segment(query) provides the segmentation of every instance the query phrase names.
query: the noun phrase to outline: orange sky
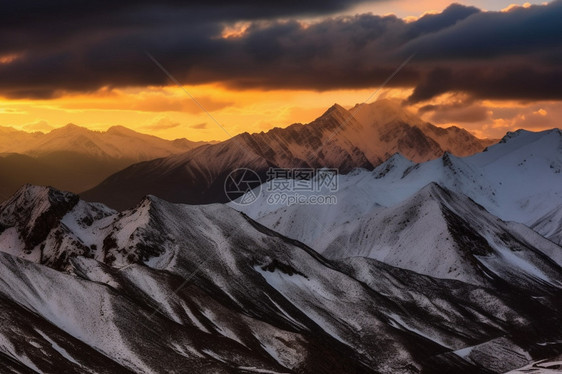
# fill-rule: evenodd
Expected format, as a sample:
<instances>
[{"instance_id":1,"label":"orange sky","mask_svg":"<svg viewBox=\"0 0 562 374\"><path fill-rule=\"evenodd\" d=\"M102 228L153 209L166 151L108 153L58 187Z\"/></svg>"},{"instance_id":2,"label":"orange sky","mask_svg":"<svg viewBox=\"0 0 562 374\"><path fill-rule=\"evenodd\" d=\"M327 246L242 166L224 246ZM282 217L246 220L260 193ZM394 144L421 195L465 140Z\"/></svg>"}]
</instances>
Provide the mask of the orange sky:
<instances>
[{"instance_id":1,"label":"orange sky","mask_svg":"<svg viewBox=\"0 0 562 374\"><path fill-rule=\"evenodd\" d=\"M104 130L115 125L122 125L140 132L153 134L160 137L171 139L183 137L193 140L221 140L245 131L252 132L266 131L273 127L284 127L295 122L307 123L316 118L335 102L350 109L354 104L363 102L373 94L373 89L328 91L280 90L263 91L257 90L233 91L217 85L186 86L186 88L212 115L219 122L220 126L204 112L178 87L151 87L105 90L89 94L70 95L48 100L3 100L0 109L0 126L9 126L28 131L46 131L71 123L97 130ZM487 100L472 104L468 108L446 111L449 116L432 116L431 112L422 114L426 120L442 126L455 125L466 128L481 137L500 137L507 131L523 127L539 130L552 127L561 114L559 103L553 102L533 102L491 101ZM462 95L449 94L410 108L415 111L425 105L451 105L464 99ZM390 89L383 91L375 97L406 99L411 93L411 89ZM475 112L486 111L487 119L473 118L467 111L476 106Z\"/></svg>"},{"instance_id":2,"label":"orange sky","mask_svg":"<svg viewBox=\"0 0 562 374\"><path fill-rule=\"evenodd\" d=\"M396 14L402 18L415 17L428 12L432 13L439 12L444 9L453 2L465 5L471 5L484 10L503 10L515 5L536 4L543 4L546 0L527 0L523 1L503 0L459 0L457 1L443 0L413 1L409 0L396 0L391 2L387 1L383 1L373 4L365 4L359 5L355 10L359 12L372 12L376 14Z\"/></svg>"},{"instance_id":3,"label":"orange sky","mask_svg":"<svg viewBox=\"0 0 562 374\"><path fill-rule=\"evenodd\" d=\"M105 90L89 94L69 95L54 99L42 100L3 100L0 112L0 126L9 126L28 131L48 131L53 128L62 126L70 122L96 130L104 130L114 125L122 125L140 132L149 133L169 139L184 137L194 140L223 140L233 135L246 131L251 132L265 131L276 126L284 127L295 122L308 122L319 116L335 102L348 106L366 100L373 90L348 90L319 92L292 90L275 90L267 91L255 90L233 91L215 84L184 87L213 115L219 125L206 113L201 110L181 89L175 86L161 87L148 87Z\"/></svg>"},{"instance_id":4,"label":"orange sky","mask_svg":"<svg viewBox=\"0 0 562 374\"><path fill-rule=\"evenodd\" d=\"M319 91L307 90L271 90L265 91L257 89L238 91L226 88L219 84L184 86L211 114L219 122L220 126L204 112L178 86L158 87L142 87L103 89L88 94L64 94L58 98L41 100L19 99L0 99L0 126L9 126L28 131L45 131L71 123L97 130L104 130L115 125L122 125L138 131L170 139L184 137L193 140L222 140L244 131L253 132L265 131L276 126L284 127L295 122L307 123L317 117L335 102L348 108L369 98L376 89ZM443 126L457 125L468 129L478 136L500 137L507 131L522 127L541 129L550 127L562 113L559 103L553 102L535 102L529 103L502 101L481 101L458 107L453 106L438 115L430 111L423 111L424 119ZM383 14L392 8L401 17L418 16L428 11L440 11L452 2L446 1L413 2L404 0L388 4L382 2L367 8L357 8L355 12L369 11ZM416 110L425 105L446 105L467 100L460 95L448 94L410 109ZM412 89L401 89L383 90L379 96L405 99L412 93ZM14 58L0 58L0 64L10 64ZM501 9L509 3L498 1L493 8ZM234 32L244 25L236 25L229 28L230 35ZM476 0L465 3L486 7Z\"/></svg>"}]
</instances>

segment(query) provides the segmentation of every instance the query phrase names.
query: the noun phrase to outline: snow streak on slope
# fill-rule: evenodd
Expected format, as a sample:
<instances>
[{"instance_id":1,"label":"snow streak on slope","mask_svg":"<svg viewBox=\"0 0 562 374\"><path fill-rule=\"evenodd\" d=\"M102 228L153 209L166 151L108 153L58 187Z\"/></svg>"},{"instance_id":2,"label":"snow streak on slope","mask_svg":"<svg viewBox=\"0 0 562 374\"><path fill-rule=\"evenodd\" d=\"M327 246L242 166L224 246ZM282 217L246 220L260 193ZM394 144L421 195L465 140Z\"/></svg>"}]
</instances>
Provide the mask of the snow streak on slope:
<instances>
[{"instance_id":1,"label":"snow streak on slope","mask_svg":"<svg viewBox=\"0 0 562 374\"><path fill-rule=\"evenodd\" d=\"M557 244L562 245L562 210L560 205L558 205L549 212L545 214L538 219L533 223L529 226Z\"/></svg>"},{"instance_id":2,"label":"snow streak on slope","mask_svg":"<svg viewBox=\"0 0 562 374\"><path fill-rule=\"evenodd\" d=\"M55 371L108 373L127 372L263 372L414 373L436 364L444 370L454 371L461 367L477 371L490 361L451 362L447 353L494 340L498 335L527 334L529 341L514 343L520 350L540 353L543 325L559 315L558 289L547 283L531 279L527 288L491 283L484 286L432 278L362 258L333 263L303 244L283 237L224 205L193 206L168 203L154 197L147 197L134 209L118 213L99 205L86 204L70 194L44 188L28 186L0 207L0 216L4 231L0 239L0 251L17 236L23 244L29 242L29 232L41 231L37 245L42 255L26 261L25 245L0 254L0 316L5 323L0 324L0 367L11 373L26 367L39 372ZM549 328L557 340L562 332ZM555 279L552 269L545 269L548 276ZM482 352L496 352L482 346ZM505 361L501 355L494 360Z\"/></svg>"},{"instance_id":3,"label":"snow streak on slope","mask_svg":"<svg viewBox=\"0 0 562 374\"><path fill-rule=\"evenodd\" d=\"M562 372L562 357L558 356L560 357L554 359L542 360L534 362L519 369L508 372L507 374L522 374L526 373L541 374L554 374Z\"/></svg>"}]
</instances>

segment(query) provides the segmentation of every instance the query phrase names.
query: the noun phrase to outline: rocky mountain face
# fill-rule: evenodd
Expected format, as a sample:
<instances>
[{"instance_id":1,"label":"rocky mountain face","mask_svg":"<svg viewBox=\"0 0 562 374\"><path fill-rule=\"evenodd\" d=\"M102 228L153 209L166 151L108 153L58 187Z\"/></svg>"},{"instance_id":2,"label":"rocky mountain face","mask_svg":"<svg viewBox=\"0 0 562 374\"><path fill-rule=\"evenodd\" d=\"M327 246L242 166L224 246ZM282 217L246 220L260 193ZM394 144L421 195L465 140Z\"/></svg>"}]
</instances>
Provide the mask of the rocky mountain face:
<instances>
[{"instance_id":1,"label":"rocky mountain face","mask_svg":"<svg viewBox=\"0 0 562 374\"><path fill-rule=\"evenodd\" d=\"M326 258L304 244L276 233L226 205L216 204L197 206L170 203L152 196L145 197L133 209L117 212L99 204L85 203L75 195L43 187L26 185L0 207L0 370L6 373L54 372L83 373L155 373L171 372L210 373L435 373L462 372L501 373L521 367L561 350L562 330L559 323L562 270L540 240L523 239L500 222L486 232L471 232L484 219L492 219L480 207L433 184L416 195L421 201L416 214L407 217L423 226L426 205L444 214L448 206L450 217L442 217L450 239L459 246L449 248L461 258L451 265L483 275L462 277L466 270L446 279L428 271L425 275L366 257ZM418 241L439 237L434 231L419 231ZM425 249L410 243L409 252L428 257ZM408 232L409 225L396 225L397 234ZM546 279L528 269L533 265ZM499 243L507 245L500 254ZM497 242L494 248L486 239ZM471 220L469 228L462 219ZM407 250L400 253L406 260Z\"/></svg>"},{"instance_id":2,"label":"rocky mountain face","mask_svg":"<svg viewBox=\"0 0 562 374\"><path fill-rule=\"evenodd\" d=\"M264 133L249 134L245 133L221 143L196 149L181 155L134 165L113 175L94 188L82 194L86 200L102 202L116 209L131 208L143 195L152 194L173 202L198 203L227 202L223 189L226 175L238 168L251 168L265 181L268 167L293 168L316 168L321 167L338 168L341 173L347 173L356 168L372 169L398 151L415 161L426 161L439 157L446 151L461 155L471 154L483 150L491 141L478 139L464 130L456 128L441 129L428 124L393 101L383 100L371 104L360 106L349 111L336 104L329 109L320 117L307 125L295 124L283 129L276 128Z\"/></svg>"},{"instance_id":3,"label":"rocky mountain face","mask_svg":"<svg viewBox=\"0 0 562 374\"><path fill-rule=\"evenodd\" d=\"M186 152L206 143L188 141L187 139L179 139L171 141L139 133L121 126L112 127L106 132L94 131L70 124L45 134L41 133L30 133L9 128L0 128L0 200L6 199L25 183L53 186L78 193L96 185L112 174L134 163Z\"/></svg>"}]
</instances>

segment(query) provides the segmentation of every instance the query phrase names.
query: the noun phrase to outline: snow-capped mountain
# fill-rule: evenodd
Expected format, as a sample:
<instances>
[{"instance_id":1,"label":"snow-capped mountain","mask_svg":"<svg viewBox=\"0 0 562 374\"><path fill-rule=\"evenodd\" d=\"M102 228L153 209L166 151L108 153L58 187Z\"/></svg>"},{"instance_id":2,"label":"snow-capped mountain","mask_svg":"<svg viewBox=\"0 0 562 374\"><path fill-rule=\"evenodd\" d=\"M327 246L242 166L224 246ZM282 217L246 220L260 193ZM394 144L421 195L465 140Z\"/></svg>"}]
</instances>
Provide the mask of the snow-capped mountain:
<instances>
[{"instance_id":1,"label":"snow-capped mountain","mask_svg":"<svg viewBox=\"0 0 562 374\"><path fill-rule=\"evenodd\" d=\"M0 309L3 322L0 326L0 368L1 372L136 373L171 372L336 373L500 372L516 369L551 354L553 348L542 343L562 339L562 331L557 323L561 310L559 286L531 277L526 284L515 285L503 281L501 271L484 285L435 278L360 257L331 262L308 247L268 229L228 206L217 204L198 206L173 204L148 195L132 210L117 212L98 204L85 203L74 194L28 185L0 206ZM553 279L562 275L552 263L547 275ZM525 258L530 250L524 247L517 258ZM446 193L433 186L428 193ZM513 267L523 278L525 269Z\"/></svg>"},{"instance_id":2,"label":"snow-capped mountain","mask_svg":"<svg viewBox=\"0 0 562 374\"><path fill-rule=\"evenodd\" d=\"M106 132L94 131L70 124L45 134L41 133L30 133L4 127L0 128L0 202L9 197L22 185L26 183L55 186L61 189L73 191L77 193L93 187L112 174L134 163L186 152L206 143L200 142L192 142L186 139L179 139L171 141L139 133L121 126L112 127Z\"/></svg>"},{"instance_id":3,"label":"snow-capped mountain","mask_svg":"<svg viewBox=\"0 0 562 374\"><path fill-rule=\"evenodd\" d=\"M316 248L329 258L364 257L374 258L389 264L439 278L461 280L468 283L487 285L490 278L500 278L514 284L526 285L528 279L533 279L562 287L562 279L558 278L562 264L562 248L541 236L523 225L509 224L497 219L465 196L451 192L432 183L400 204L386 209L375 209L360 219L341 225L317 241Z\"/></svg>"},{"instance_id":4,"label":"snow-capped mountain","mask_svg":"<svg viewBox=\"0 0 562 374\"><path fill-rule=\"evenodd\" d=\"M113 175L93 189L82 194L88 200L102 202L117 209L131 208L143 195L153 194L169 201L195 203L226 202L227 198L223 191L225 177L233 170L244 167L252 169L265 180L268 167L294 168L301 167L315 168L322 167L338 168L343 174L359 167L371 170L396 152L401 152L418 161L426 161L441 156L446 150L461 155L474 153L485 148L492 141L477 139L464 130L456 128L441 129L426 123L391 100L383 100L370 104L366 104L349 111L336 104L330 108L320 117L307 125L294 124L286 128L275 128L265 133L241 134L221 143L199 148L181 155L134 165Z\"/></svg>"},{"instance_id":5,"label":"snow-capped mountain","mask_svg":"<svg viewBox=\"0 0 562 374\"><path fill-rule=\"evenodd\" d=\"M262 187L258 200L247 206L233 205L255 219L287 236L300 240L316 248L320 242L331 235L335 228L349 221L365 218L376 213L377 208L398 206L427 185L434 182L445 188L468 197L485 208L490 213L506 221L514 221L527 225L556 243L560 243L560 213L562 205L562 134L559 128L536 133L522 130L508 134L497 144L489 147L483 152L467 157L461 158L445 153L441 158L418 164L408 160L398 153L372 171L356 170L346 175L339 175L338 192L322 192L337 196L337 204L316 206L295 204L288 206L281 204L272 204L268 197L273 192Z\"/></svg>"}]
</instances>

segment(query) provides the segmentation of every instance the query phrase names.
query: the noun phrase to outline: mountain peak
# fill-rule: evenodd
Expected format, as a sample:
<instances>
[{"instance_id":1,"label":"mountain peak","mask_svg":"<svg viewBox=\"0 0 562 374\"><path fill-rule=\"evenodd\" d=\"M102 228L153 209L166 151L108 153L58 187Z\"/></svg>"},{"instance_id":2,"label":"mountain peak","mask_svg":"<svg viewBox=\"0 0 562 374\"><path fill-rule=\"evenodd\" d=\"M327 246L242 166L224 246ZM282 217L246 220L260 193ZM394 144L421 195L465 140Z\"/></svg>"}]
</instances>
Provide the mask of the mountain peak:
<instances>
[{"instance_id":1,"label":"mountain peak","mask_svg":"<svg viewBox=\"0 0 562 374\"><path fill-rule=\"evenodd\" d=\"M523 129L517 129L519 130L512 131L508 131L502 138L499 142L500 143L506 143L512 139L514 139L525 133L530 133L530 132Z\"/></svg>"},{"instance_id":2,"label":"mountain peak","mask_svg":"<svg viewBox=\"0 0 562 374\"><path fill-rule=\"evenodd\" d=\"M136 209L145 210L149 210L154 206L162 205L162 204L166 203L165 201L153 195L149 194L144 196L136 206Z\"/></svg>"},{"instance_id":3,"label":"mountain peak","mask_svg":"<svg viewBox=\"0 0 562 374\"><path fill-rule=\"evenodd\" d=\"M5 203L7 204L11 201L15 202L32 201L43 200L50 203L55 203L63 201L68 201L73 199L76 195L72 194L72 193L60 191L52 187L48 186L40 186L29 184L25 184Z\"/></svg>"},{"instance_id":4,"label":"mountain peak","mask_svg":"<svg viewBox=\"0 0 562 374\"><path fill-rule=\"evenodd\" d=\"M519 129L514 131L508 131L504 137L499 141L500 144L504 144L512 141L515 139L524 139L529 137L544 136L561 136L562 134L560 128L552 128L552 129L536 132L531 131L523 129Z\"/></svg>"},{"instance_id":5,"label":"mountain peak","mask_svg":"<svg viewBox=\"0 0 562 374\"><path fill-rule=\"evenodd\" d=\"M391 173L397 172L402 174L409 168L415 165L415 163L397 152L395 153L383 163L375 168L373 171L373 175L378 179L382 178Z\"/></svg>"},{"instance_id":6,"label":"mountain peak","mask_svg":"<svg viewBox=\"0 0 562 374\"><path fill-rule=\"evenodd\" d=\"M90 130L85 127L79 126L75 124L71 123L69 123L63 126L52 130L49 134L72 133L85 133L92 132L92 130Z\"/></svg>"},{"instance_id":7,"label":"mountain peak","mask_svg":"<svg viewBox=\"0 0 562 374\"><path fill-rule=\"evenodd\" d=\"M268 131L254 134L242 133L230 140L166 159L166 161L156 160L124 170L105 183L87 192L88 199L105 202L116 208L122 209L132 207L145 194L152 193L169 200L193 203L224 202L225 198L223 188L216 188L224 183L224 176L236 168L248 167L262 174L272 165L285 168L302 167L337 167L341 173L346 173L356 168L373 169L384 162L391 155L398 152L414 162L423 162L441 157L446 149L461 157L481 151L486 147L479 140L468 133L459 135L457 131L442 130L436 135L425 129L423 120L405 108L399 100L387 99L357 106L354 114L337 104L332 105L317 119L305 125L297 123L285 128L275 128ZM190 185L189 193L181 188L169 188L162 180L163 175L175 185ZM240 141L250 150L241 157ZM135 196L131 196L131 190L138 191ZM395 159L397 164L408 164ZM198 183L192 183L195 176ZM163 162L167 170L163 172Z\"/></svg>"},{"instance_id":8,"label":"mountain peak","mask_svg":"<svg viewBox=\"0 0 562 374\"><path fill-rule=\"evenodd\" d=\"M356 120L351 113L339 104L334 104L319 117L315 120L307 125L309 128L315 127L322 130L333 130L337 129L338 132L344 131L345 128L352 129L356 128L361 125L359 125ZM292 126L288 128L288 129L292 129ZM285 129L280 130L284 131Z\"/></svg>"},{"instance_id":9,"label":"mountain peak","mask_svg":"<svg viewBox=\"0 0 562 374\"><path fill-rule=\"evenodd\" d=\"M12 197L0 205L0 227L20 227L25 243L25 250L29 252L39 244L45 240L52 228L56 226L64 216L79 203L79 197L71 193L59 191L51 187L36 186L27 184L19 189Z\"/></svg>"},{"instance_id":10,"label":"mountain peak","mask_svg":"<svg viewBox=\"0 0 562 374\"><path fill-rule=\"evenodd\" d=\"M351 115L351 113L339 104L335 103L318 118L320 119L324 119L333 118L340 119L344 118L349 118Z\"/></svg>"},{"instance_id":11,"label":"mountain peak","mask_svg":"<svg viewBox=\"0 0 562 374\"><path fill-rule=\"evenodd\" d=\"M451 196L451 191L443 187L436 182L430 182L419 190L414 196L422 197L426 200L433 200L437 199L442 200L444 196Z\"/></svg>"},{"instance_id":12,"label":"mountain peak","mask_svg":"<svg viewBox=\"0 0 562 374\"><path fill-rule=\"evenodd\" d=\"M115 125L117 126L113 126L108 129L107 129L106 133L110 134L121 135L130 135L134 136L135 135L139 135L139 133L129 128L119 125Z\"/></svg>"},{"instance_id":13,"label":"mountain peak","mask_svg":"<svg viewBox=\"0 0 562 374\"><path fill-rule=\"evenodd\" d=\"M337 103L334 103L325 113L325 114L330 113L334 111L339 112L348 112L346 109Z\"/></svg>"}]
</instances>

